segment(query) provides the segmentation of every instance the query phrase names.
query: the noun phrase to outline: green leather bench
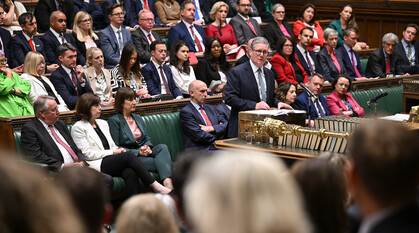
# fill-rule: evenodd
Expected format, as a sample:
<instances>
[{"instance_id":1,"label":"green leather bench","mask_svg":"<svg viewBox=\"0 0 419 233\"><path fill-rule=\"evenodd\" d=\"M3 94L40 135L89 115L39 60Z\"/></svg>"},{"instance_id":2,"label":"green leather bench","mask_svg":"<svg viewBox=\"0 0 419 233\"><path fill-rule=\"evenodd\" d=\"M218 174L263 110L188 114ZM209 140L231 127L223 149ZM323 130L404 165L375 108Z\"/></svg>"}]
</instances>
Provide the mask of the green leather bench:
<instances>
[{"instance_id":1,"label":"green leather bench","mask_svg":"<svg viewBox=\"0 0 419 233\"><path fill-rule=\"evenodd\" d=\"M142 116L153 145L162 144L166 144L168 147L173 161L175 161L177 155L184 150L184 143L185 139L180 123L179 116L179 112L174 113L168 113ZM112 197L119 197L122 195L124 188L124 180L120 177L114 177L114 186L112 192ZM14 131L14 137L16 144L16 148L19 155L23 156L22 152L20 147L21 143L20 139L21 135L21 131ZM157 173L151 172L152 176L157 180L159 180ZM69 130L71 130L72 125L68 125ZM45 165L42 166L46 167Z\"/></svg>"}]
</instances>

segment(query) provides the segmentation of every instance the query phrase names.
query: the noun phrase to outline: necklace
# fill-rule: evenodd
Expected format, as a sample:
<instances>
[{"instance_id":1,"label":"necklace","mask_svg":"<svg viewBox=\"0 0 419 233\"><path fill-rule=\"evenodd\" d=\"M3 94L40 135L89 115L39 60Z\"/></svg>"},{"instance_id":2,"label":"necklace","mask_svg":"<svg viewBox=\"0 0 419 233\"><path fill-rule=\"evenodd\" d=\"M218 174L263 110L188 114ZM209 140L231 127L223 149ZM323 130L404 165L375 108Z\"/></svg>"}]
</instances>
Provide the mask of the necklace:
<instances>
[{"instance_id":1,"label":"necklace","mask_svg":"<svg viewBox=\"0 0 419 233\"><path fill-rule=\"evenodd\" d=\"M166 7L170 9L172 6L173 5L169 2L170 5L167 5L166 2L163 2Z\"/></svg>"}]
</instances>

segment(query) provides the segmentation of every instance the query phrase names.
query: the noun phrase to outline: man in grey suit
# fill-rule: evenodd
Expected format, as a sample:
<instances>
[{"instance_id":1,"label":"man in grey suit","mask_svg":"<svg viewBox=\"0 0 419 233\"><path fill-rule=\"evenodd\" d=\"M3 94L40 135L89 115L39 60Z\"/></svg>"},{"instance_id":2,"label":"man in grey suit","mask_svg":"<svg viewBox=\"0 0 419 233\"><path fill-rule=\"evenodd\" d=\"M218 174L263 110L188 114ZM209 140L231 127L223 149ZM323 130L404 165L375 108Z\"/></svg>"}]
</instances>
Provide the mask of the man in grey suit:
<instances>
[{"instance_id":1,"label":"man in grey suit","mask_svg":"<svg viewBox=\"0 0 419 233\"><path fill-rule=\"evenodd\" d=\"M112 68L119 63L120 58L123 48L127 44L132 43L131 34L128 29L123 28L122 25L124 18L125 13L124 12L121 4L111 4L107 9L107 13L110 20L110 25L104 29L99 32L99 41L105 60L105 68Z\"/></svg>"},{"instance_id":2,"label":"man in grey suit","mask_svg":"<svg viewBox=\"0 0 419 233\"><path fill-rule=\"evenodd\" d=\"M162 40L158 33L151 31L155 23L154 19L154 15L151 11L147 10L141 10L139 13L139 26L132 34L132 40L134 44L139 52L139 59L140 63L147 63L151 61L150 45L153 41L158 40Z\"/></svg>"},{"instance_id":3,"label":"man in grey suit","mask_svg":"<svg viewBox=\"0 0 419 233\"><path fill-rule=\"evenodd\" d=\"M237 0L237 4L238 14L231 19L230 23L234 30L238 44L241 45L246 44L249 39L259 36L262 36L262 32L257 21L249 16L250 11L251 7L250 0Z\"/></svg>"}]
</instances>

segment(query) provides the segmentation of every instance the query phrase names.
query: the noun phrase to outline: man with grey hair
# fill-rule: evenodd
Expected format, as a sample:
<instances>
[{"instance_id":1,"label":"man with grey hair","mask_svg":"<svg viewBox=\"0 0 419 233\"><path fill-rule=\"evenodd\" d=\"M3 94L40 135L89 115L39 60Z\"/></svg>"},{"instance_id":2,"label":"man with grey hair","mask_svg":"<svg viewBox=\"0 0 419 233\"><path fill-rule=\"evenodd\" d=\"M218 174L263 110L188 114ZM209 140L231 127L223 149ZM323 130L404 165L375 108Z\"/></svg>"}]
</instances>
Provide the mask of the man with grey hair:
<instances>
[{"instance_id":1,"label":"man with grey hair","mask_svg":"<svg viewBox=\"0 0 419 233\"><path fill-rule=\"evenodd\" d=\"M51 80L56 90L61 96L65 102L69 109L74 109L78 99L81 95L87 92L93 92L84 74L83 69L81 65L76 66L77 54L76 49L72 44L64 43L58 47L58 57L61 63L60 67L55 71L51 74Z\"/></svg>"},{"instance_id":2,"label":"man with grey hair","mask_svg":"<svg viewBox=\"0 0 419 233\"><path fill-rule=\"evenodd\" d=\"M388 33L383 36L382 41L382 46L370 54L367 65L366 74L367 77L386 77L389 75L402 75L404 74L400 66L401 60L397 52L394 54L395 47L399 40L397 36L393 33ZM408 73L405 75L409 75Z\"/></svg>"},{"instance_id":3,"label":"man with grey hair","mask_svg":"<svg viewBox=\"0 0 419 233\"><path fill-rule=\"evenodd\" d=\"M278 106L278 108L284 107L291 108L275 98L275 77L272 71L263 66L267 58L269 47L269 43L264 37L255 37L249 49L250 60L247 62L235 67L230 71L225 91L225 100L226 104L232 107L228 128L228 138L237 137L238 133L238 114L240 111L253 110L268 110L272 107Z\"/></svg>"}]
</instances>

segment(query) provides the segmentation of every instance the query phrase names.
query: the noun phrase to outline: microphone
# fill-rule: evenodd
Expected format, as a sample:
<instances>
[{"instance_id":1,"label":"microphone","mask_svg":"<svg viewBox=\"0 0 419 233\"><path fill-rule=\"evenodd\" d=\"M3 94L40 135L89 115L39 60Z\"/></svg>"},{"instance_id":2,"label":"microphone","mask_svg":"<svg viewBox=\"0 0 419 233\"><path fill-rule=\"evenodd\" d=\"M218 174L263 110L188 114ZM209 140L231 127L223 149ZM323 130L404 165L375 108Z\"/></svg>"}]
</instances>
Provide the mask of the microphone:
<instances>
[{"instance_id":1,"label":"microphone","mask_svg":"<svg viewBox=\"0 0 419 233\"><path fill-rule=\"evenodd\" d=\"M311 91L307 88L303 82L300 82L299 85L306 91L308 95L316 100L317 100L318 97L311 92L313 91Z\"/></svg>"},{"instance_id":2,"label":"microphone","mask_svg":"<svg viewBox=\"0 0 419 233\"><path fill-rule=\"evenodd\" d=\"M376 103L378 99L379 99L388 95L388 92L384 92L379 95L375 97L366 103L368 104L372 103Z\"/></svg>"}]
</instances>

